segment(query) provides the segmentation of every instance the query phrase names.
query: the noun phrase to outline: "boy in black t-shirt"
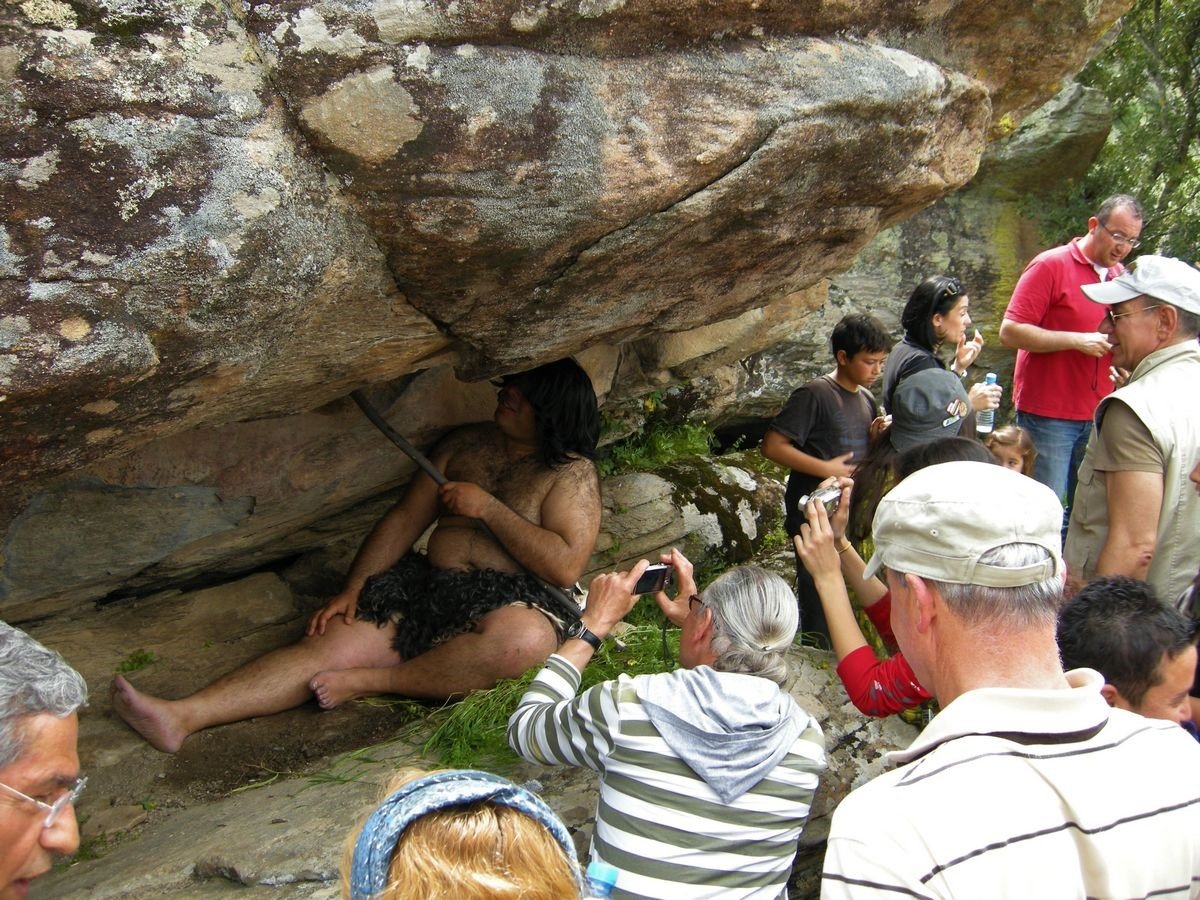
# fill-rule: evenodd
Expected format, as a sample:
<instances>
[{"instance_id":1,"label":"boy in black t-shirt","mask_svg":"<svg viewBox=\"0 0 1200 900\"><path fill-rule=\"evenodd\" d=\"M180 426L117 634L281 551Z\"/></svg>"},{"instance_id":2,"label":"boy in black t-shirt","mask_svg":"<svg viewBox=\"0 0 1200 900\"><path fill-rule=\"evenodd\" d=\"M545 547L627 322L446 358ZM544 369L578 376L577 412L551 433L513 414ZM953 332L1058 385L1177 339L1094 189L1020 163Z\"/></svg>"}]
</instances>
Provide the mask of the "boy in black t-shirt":
<instances>
[{"instance_id":1,"label":"boy in black t-shirt","mask_svg":"<svg viewBox=\"0 0 1200 900\"><path fill-rule=\"evenodd\" d=\"M828 476L849 476L866 452L869 442L887 426L886 418L878 415L875 400L868 387L879 378L893 341L877 318L864 314L850 314L837 323L830 337L836 368L834 372L811 381L793 392L783 409L771 423L760 448L765 457L790 469L785 502L785 526L789 535L796 535L805 519L797 501ZM824 612L810 576L797 559L797 589L800 605L802 633L822 635L821 646L831 648Z\"/></svg>"}]
</instances>

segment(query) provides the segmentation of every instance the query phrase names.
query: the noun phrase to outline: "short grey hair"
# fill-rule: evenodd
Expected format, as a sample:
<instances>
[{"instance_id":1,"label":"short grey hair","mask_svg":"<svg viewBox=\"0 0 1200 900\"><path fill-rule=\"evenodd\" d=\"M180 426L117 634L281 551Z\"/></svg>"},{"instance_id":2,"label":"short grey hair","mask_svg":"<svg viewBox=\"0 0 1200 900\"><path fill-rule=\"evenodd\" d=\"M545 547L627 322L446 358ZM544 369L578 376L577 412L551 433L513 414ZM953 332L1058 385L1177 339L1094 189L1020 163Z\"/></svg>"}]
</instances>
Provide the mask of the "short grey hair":
<instances>
[{"instance_id":1,"label":"short grey hair","mask_svg":"<svg viewBox=\"0 0 1200 900\"><path fill-rule=\"evenodd\" d=\"M1055 628L1063 594L1063 577L1055 573L1045 580L1017 587L994 587L943 582L930 579L925 580L935 587L950 608L965 621L975 625L994 624L1018 628L1041 627ZM979 561L993 566L1015 568L1035 565L1051 558L1050 553L1042 546L1026 543L1009 543L983 553Z\"/></svg>"},{"instance_id":2,"label":"short grey hair","mask_svg":"<svg viewBox=\"0 0 1200 900\"><path fill-rule=\"evenodd\" d=\"M16 761L25 751L24 724L28 717L45 713L60 718L68 717L87 702L87 687L83 677L65 661L60 654L43 646L24 632L0 621L0 769Z\"/></svg>"},{"instance_id":3,"label":"short grey hair","mask_svg":"<svg viewBox=\"0 0 1200 900\"><path fill-rule=\"evenodd\" d=\"M1166 303L1175 309L1177 314L1177 324L1175 333L1176 337L1195 338L1200 334L1200 316L1173 304Z\"/></svg>"},{"instance_id":4,"label":"short grey hair","mask_svg":"<svg viewBox=\"0 0 1200 900\"><path fill-rule=\"evenodd\" d=\"M702 593L702 603L714 616L713 650L717 657L713 664L715 670L760 676L782 685L788 678L786 652L791 645L799 626L799 615L796 597L784 578L758 567L744 566L727 571L711 583Z\"/></svg>"}]
</instances>

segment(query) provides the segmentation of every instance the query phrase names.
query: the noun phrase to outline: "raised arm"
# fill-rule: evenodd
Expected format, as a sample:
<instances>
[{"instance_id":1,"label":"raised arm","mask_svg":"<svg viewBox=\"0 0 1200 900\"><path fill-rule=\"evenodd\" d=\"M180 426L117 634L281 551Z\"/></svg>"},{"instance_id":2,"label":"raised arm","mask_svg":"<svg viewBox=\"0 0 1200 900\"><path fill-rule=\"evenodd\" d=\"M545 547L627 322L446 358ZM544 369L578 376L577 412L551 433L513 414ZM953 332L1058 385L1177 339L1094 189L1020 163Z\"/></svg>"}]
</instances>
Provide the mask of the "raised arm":
<instances>
[{"instance_id":1,"label":"raised arm","mask_svg":"<svg viewBox=\"0 0 1200 900\"><path fill-rule=\"evenodd\" d=\"M813 579L825 613L835 654L840 661L852 652L867 645L852 608L842 575L837 550L834 544L834 533L823 505L814 500L805 507L806 522L800 526L800 532L793 539L797 555Z\"/></svg>"},{"instance_id":2,"label":"raised arm","mask_svg":"<svg viewBox=\"0 0 1200 900\"><path fill-rule=\"evenodd\" d=\"M594 652L590 644L580 639L568 638L548 660L519 702L508 723L507 738L512 749L527 760L538 763L575 765L600 770L612 746L611 737L620 719L616 714L619 683L610 681L592 687L581 696L577 696L583 670ZM629 571L598 575L591 583L582 622L602 640L639 599L630 593L647 564L643 559Z\"/></svg>"},{"instance_id":3,"label":"raised arm","mask_svg":"<svg viewBox=\"0 0 1200 900\"><path fill-rule=\"evenodd\" d=\"M879 606L887 590L875 577L865 580L861 577L865 567L855 549L844 539L845 511L849 504L850 485L846 483L834 522L840 524L843 534L839 538L836 524L831 524L821 504L811 501L805 511L808 520L794 539L797 553L812 577L823 607L838 662L837 671L849 698L862 713L874 716L885 716L922 703L930 696L920 684L901 653L880 661L866 641L850 603L842 573L847 565L839 560L852 554L855 562L849 567L857 572L856 581L868 607Z\"/></svg>"},{"instance_id":4,"label":"raised arm","mask_svg":"<svg viewBox=\"0 0 1200 900\"><path fill-rule=\"evenodd\" d=\"M848 524L853 486L853 479L843 478L838 481L842 489L842 493L838 507L829 521L833 534L834 544L838 554L841 571L846 588L854 594L860 606L868 610L886 594L887 588L880 579L874 576L864 579L866 565L855 547L846 537L846 529Z\"/></svg>"}]
</instances>

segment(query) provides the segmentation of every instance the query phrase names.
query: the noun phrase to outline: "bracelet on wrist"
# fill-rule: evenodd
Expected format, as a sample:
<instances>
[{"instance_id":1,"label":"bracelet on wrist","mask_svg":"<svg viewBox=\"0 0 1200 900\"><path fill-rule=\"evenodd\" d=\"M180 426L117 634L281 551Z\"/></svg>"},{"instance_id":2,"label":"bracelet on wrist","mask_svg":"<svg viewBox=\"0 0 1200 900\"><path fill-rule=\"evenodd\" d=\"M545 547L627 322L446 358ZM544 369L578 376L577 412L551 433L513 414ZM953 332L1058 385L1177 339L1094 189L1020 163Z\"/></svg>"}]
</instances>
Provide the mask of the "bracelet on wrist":
<instances>
[{"instance_id":1,"label":"bracelet on wrist","mask_svg":"<svg viewBox=\"0 0 1200 900\"><path fill-rule=\"evenodd\" d=\"M842 546L837 550L838 554L840 555L844 553L851 548L852 545L850 541L846 540Z\"/></svg>"}]
</instances>

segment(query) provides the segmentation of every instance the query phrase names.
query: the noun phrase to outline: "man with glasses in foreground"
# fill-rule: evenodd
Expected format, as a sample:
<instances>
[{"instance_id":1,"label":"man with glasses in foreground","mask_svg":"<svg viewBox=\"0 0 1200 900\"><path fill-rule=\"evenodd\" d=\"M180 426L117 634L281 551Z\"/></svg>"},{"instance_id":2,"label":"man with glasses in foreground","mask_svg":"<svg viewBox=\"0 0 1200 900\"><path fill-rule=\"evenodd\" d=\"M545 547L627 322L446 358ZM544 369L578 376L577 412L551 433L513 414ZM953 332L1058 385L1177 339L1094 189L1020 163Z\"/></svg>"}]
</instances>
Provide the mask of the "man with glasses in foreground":
<instances>
[{"instance_id":1,"label":"man with glasses in foreground","mask_svg":"<svg viewBox=\"0 0 1200 900\"><path fill-rule=\"evenodd\" d=\"M87 689L84 680L59 654L44 647L23 632L0 621L0 900L21 900L28 894L31 881L50 870L55 853L71 855L79 846L79 833L73 806L87 780L81 778L76 746L78 729L77 710L86 703Z\"/></svg>"},{"instance_id":2,"label":"man with glasses in foreground","mask_svg":"<svg viewBox=\"0 0 1200 900\"><path fill-rule=\"evenodd\" d=\"M1130 195L1117 195L1106 199L1088 223L1088 234L1040 254L1029 263L1014 290L999 331L999 339L1006 346L1017 350L1013 395L1018 424L1029 432L1038 451L1033 477L1053 489L1064 503L1064 533L1077 481L1075 476L1091 430L1092 416L1099 401L1111 392L1109 346L1099 327L1101 311L1084 296L1080 287L1114 278L1123 271L1122 259L1139 246L1143 215L1139 202Z\"/></svg>"},{"instance_id":3,"label":"man with glasses in foreground","mask_svg":"<svg viewBox=\"0 0 1200 900\"><path fill-rule=\"evenodd\" d=\"M1097 576L1122 574L1151 582L1161 602L1172 602L1186 588L1200 564L1200 499L1189 482L1189 473L1200 451L1200 270L1180 260L1146 255L1110 283L1082 287L1089 298L1108 307L1100 327L1112 346L1114 364L1131 372L1128 382L1100 403L1095 414L1096 427L1079 471L1078 492L1069 527L1065 552L1075 587Z\"/></svg>"},{"instance_id":4,"label":"man with glasses in foreground","mask_svg":"<svg viewBox=\"0 0 1200 900\"><path fill-rule=\"evenodd\" d=\"M833 814L823 872L822 898L937 898L1196 897L1200 891L1200 746L1176 724L1108 706L1102 693L1104 677L1090 668L1063 671L1056 642L1056 617L1062 598L1064 567L1060 552L1061 507L1050 489L1010 469L976 461L929 466L907 477L882 500L873 520L874 553L864 575L883 571L892 596L891 621L897 642L922 685L932 692L942 709L906 750L888 756L900 766L850 793Z\"/></svg>"}]
</instances>

